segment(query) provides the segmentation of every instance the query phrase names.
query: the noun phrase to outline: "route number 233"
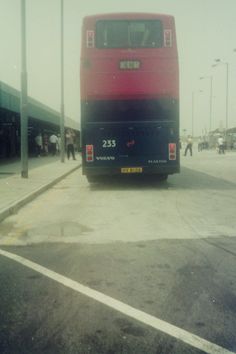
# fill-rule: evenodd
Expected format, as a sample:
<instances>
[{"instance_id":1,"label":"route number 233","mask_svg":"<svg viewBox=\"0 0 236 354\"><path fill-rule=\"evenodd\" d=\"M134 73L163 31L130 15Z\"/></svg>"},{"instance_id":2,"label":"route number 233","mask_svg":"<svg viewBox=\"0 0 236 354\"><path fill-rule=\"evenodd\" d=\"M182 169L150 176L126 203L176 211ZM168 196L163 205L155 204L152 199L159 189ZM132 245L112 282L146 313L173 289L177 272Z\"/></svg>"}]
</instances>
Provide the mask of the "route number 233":
<instances>
[{"instance_id":1,"label":"route number 233","mask_svg":"<svg viewBox=\"0 0 236 354\"><path fill-rule=\"evenodd\" d=\"M105 148L116 147L116 140L102 140L102 146Z\"/></svg>"}]
</instances>

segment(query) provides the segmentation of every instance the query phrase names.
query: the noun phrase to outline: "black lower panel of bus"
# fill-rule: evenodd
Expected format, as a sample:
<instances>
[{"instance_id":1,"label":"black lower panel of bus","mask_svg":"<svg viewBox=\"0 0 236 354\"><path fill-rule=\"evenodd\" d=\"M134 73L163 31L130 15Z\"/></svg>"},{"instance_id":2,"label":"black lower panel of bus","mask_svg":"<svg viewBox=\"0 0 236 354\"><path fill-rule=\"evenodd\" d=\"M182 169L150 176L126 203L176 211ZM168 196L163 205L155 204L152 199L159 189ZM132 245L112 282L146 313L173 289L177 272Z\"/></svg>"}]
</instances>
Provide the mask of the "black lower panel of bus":
<instances>
[{"instance_id":1,"label":"black lower panel of bus","mask_svg":"<svg viewBox=\"0 0 236 354\"><path fill-rule=\"evenodd\" d=\"M81 104L81 112L82 122L110 122L133 121L165 121L169 120L178 122L179 116L179 107L178 100L170 98L162 98L158 99L132 100L109 100L83 101Z\"/></svg>"},{"instance_id":2,"label":"black lower panel of bus","mask_svg":"<svg viewBox=\"0 0 236 354\"><path fill-rule=\"evenodd\" d=\"M82 156L83 160L82 169L84 175L103 175L128 174L154 174L166 176L175 173L179 173L179 114L178 101L171 99L166 99L152 100L132 100L102 101L82 102ZM170 146L174 147L174 153L170 153Z\"/></svg>"},{"instance_id":3,"label":"black lower panel of bus","mask_svg":"<svg viewBox=\"0 0 236 354\"><path fill-rule=\"evenodd\" d=\"M167 175L179 172L179 128L177 122L165 121L167 122L160 121L134 122L130 121L128 122L88 122L83 124L82 135L82 172L86 175L104 175L127 174L150 174Z\"/></svg>"}]
</instances>

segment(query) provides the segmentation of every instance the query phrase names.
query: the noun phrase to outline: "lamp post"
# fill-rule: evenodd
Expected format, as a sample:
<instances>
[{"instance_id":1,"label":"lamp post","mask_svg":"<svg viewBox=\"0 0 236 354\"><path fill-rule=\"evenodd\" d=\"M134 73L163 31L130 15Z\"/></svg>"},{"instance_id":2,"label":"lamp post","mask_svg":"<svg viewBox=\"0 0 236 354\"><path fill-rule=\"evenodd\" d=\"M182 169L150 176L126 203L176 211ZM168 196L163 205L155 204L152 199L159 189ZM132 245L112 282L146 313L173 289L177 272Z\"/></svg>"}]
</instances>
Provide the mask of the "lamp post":
<instances>
[{"instance_id":1,"label":"lamp post","mask_svg":"<svg viewBox=\"0 0 236 354\"><path fill-rule=\"evenodd\" d=\"M210 81L210 102L209 100L210 106L209 121L209 132L211 131L212 121L212 89L213 77L211 74L210 76L206 76L200 77L200 80L207 79L211 80Z\"/></svg>"},{"instance_id":2,"label":"lamp post","mask_svg":"<svg viewBox=\"0 0 236 354\"><path fill-rule=\"evenodd\" d=\"M225 135L228 128L228 105L229 89L228 81L229 75L229 64L230 63L221 61L221 59L215 59L216 64L213 64L212 67L215 67L221 64L225 65L226 67L226 109L225 126Z\"/></svg>"},{"instance_id":3,"label":"lamp post","mask_svg":"<svg viewBox=\"0 0 236 354\"><path fill-rule=\"evenodd\" d=\"M21 88L20 103L21 137L21 178L28 178L28 113L27 90L27 73L26 50L26 17L25 0L21 0Z\"/></svg>"},{"instance_id":4,"label":"lamp post","mask_svg":"<svg viewBox=\"0 0 236 354\"><path fill-rule=\"evenodd\" d=\"M200 90L198 91L196 92L197 91L192 91L192 138L194 135L194 120L195 116L194 118L195 101L195 94L198 92L199 92L199 93L204 91Z\"/></svg>"},{"instance_id":5,"label":"lamp post","mask_svg":"<svg viewBox=\"0 0 236 354\"><path fill-rule=\"evenodd\" d=\"M196 92L192 91L192 138L194 134L194 97L195 93Z\"/></svg>"},{"instance_id":6,"label":"lamp post","mask_svg":"<svg viewBox=\"0 0 236 354\"><path fill-rule=\"evenodd\" d=\"M63 0L61 0L61 107L60 126L60 133L61 139L60 154L61 162L65 162L65 129L64 124L65 120L64 113L64 5Z\"/></svg>"}]
</instances>

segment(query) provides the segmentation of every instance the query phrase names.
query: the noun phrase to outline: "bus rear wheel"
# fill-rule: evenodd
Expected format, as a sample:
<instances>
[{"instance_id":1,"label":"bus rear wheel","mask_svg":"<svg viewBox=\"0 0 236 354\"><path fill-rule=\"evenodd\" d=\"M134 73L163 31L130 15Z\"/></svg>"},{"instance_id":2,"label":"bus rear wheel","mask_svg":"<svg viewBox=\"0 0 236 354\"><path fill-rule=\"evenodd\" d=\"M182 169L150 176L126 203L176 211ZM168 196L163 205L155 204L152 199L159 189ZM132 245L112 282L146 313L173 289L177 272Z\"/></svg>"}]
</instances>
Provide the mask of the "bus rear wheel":
<instances>
[{"instance_id":1,"label":"bus rear wheel","mask_svg":"<svg viewBox=\"0 0 236 354\"><path fill-rule=\"evenodd\" d=\"M167 181L168 177L168 174L159 174L157 177L159 181Z\"/></svg>"},{"instance_id":2,"label":"bus rear wheel","mask_svg":"<svg viewBox=\"0 0 236 354\"><path fill-rule=\"evenodd\" d=\"M98 183L102 181L103 180L102 176L98 175L88 175L86 176L89 183Z\"/></svg>"}]
</instances>

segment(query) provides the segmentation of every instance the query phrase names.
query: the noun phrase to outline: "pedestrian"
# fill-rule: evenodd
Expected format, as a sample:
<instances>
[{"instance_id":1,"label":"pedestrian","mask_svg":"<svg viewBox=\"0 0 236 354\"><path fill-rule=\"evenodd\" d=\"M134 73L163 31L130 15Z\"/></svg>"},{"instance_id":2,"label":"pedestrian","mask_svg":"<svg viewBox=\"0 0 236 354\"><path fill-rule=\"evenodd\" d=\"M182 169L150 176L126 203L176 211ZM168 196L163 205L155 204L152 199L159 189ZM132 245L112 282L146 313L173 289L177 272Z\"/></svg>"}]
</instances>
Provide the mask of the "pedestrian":
<instances>
[{"instance_id":1,"label":"pedestrian","mask_svg":"<svg viewBox=\"0 0 236 354\"><path fill-rule=\"evenodd\" d=\"M41 156L41 153L43 145L42 135L41 133L37 133L39 134L35 137L36 151L36 156L39 157Z\"/></svg>"},{"instance_id":2,"label":"pedestrian","mask_svg":"<svg viewBox=\"0 0 236 354\"><path fill-rule=\"evenodd\" d=\"M200 138L198 144L198 152L202 151L203 149L204 143L202 139L203 138Z\"/></svg>"},{"instance_id":3,"label":"pedestrian","mask_svg":"<svg viewBox=\"0 0 236 354\"><path fill-rule=\"evenodd\" d=\"M61 138L60 134L58 134L57 139L57 144L56 148L57 150L57 154L60 154L61 150Z\"/></svg>"},{"instance_id":4,"label":"pedestrian","mask_svg":"<svg viewBox=\"0 0 236 354\"><path fill-rule=\"evenodd\" d=\"M54 133L50 136L49 141L51 145L51 150L52 156L55 156L56 154L57 148L58 138Z\"/></svg>"},{"instance_id":5,"label":"pedestrian","mask_svg":"<svg viewBox=\"0 0 236 354\"><path fill-rule=\"evenodd\" d=\"M45 155L47 156L49 151L48 148L49 142L48 135L46 134L44 134L43 139L43 146Z\"/></svg>"},{"instance_id":6,"label":"pedestrian","mask_svg":"<svg viewBox=\"0 0 236 354\"><path fill-rule=\"evenodd\" d=\"M67 155L68 161L70 158L70 154L72 154L73 160L76 160L75 156L74 145L74 139L75 135L72 130L68 129L66 133L66 141Z\"/></svg>"},{"instance_id":7,"label":"pedestrian","mask_svg":"<svg viewBox=\"0 0 236 354\"><path fill-rule=\"evenodd\" d=\"M180 139L179 140L179 148L181 151L182 147L182 143Z\"/></svg>"},{"instance_id":8,"label":"pedestrian","mask_svg":"<svg viewBox=\"0 0 236 354\"><path fill-rule=\"evenodd\" d=\"M218 141L218 151L220 155L221 153L224 154L224 141L222 136L219 136Z\"/></svg>"},{"instance_id":9,"label":"pedestrian","mask_svg":"<svg viewBox=\"0 0 236 354\"><path fill-rule=\"evenodd\" d=\"M192 146L193 144L191 136L189 135L187 140L187 144L185 150L184 156L186 156L188 151L189 150L191 157L192 155Z\"/></svg>"}]
</instances>

